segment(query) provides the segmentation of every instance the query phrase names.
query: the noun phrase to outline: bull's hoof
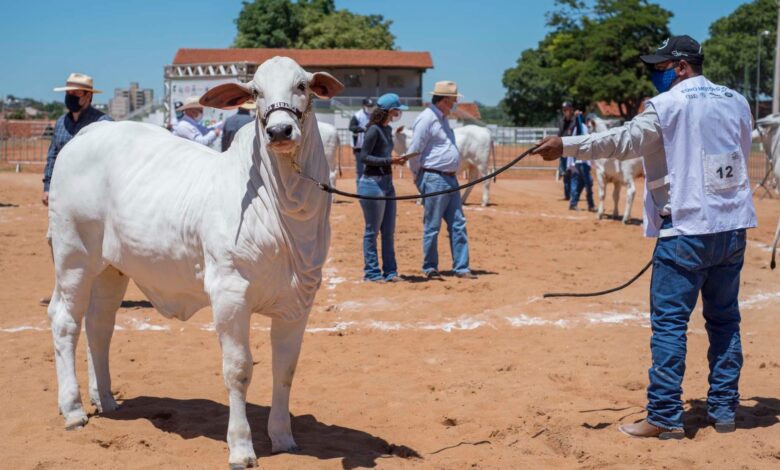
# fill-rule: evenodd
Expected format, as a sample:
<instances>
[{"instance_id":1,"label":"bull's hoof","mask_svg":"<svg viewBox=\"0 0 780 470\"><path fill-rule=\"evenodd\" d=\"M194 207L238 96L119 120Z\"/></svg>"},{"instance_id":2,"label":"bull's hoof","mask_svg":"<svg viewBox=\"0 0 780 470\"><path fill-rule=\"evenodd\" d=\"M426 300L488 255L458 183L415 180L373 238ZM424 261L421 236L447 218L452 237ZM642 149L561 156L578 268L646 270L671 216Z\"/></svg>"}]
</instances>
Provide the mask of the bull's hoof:
<instances>
[{"instance_id":1,"label":"bull's hoof","mask_svg":"<svg viewBox=\"0 0 780 470\"><path fill-rule=\"evenodd\" d=\"M291 435L280 439L272 439L272 454L287 453L298 453L300 449L295 442Z\"/></svg>"},{"instance_id":2,"label":"bull's hoof","mask_svg":"<svg viewBox=\"0 0 780 470\"><path fill-rule=\"evenodd\" d=\"M624 219L626 218L622 219L622 223L625 225L628 225L629 223L629 219Z\"/></svg>"},{"instance_id":3,"label":"bull's hoof","mask_svg":"<svg viewBox=\"0 0 780 470\"><path fill-rule=\"evenodd\" d=\"M65 428L67 431L76 430L81 428L87 424L88 420L87 416L83 410L80 410L69 413L65 418Z\"/></svg>"},{"instance_id":4,"label":"bull's hoof","mask_svg":"<svg viewBox=\"0 0 780 470\"><path fill-rule=\"evenodd\" d=\"M277 449L279 450L272 449L272 453L275 454L287 453L290 454L297 454L301 453L301 448L296 445L294 445L290 447L285 449Z\"/></svg>"},{"instance_id":5,"label":"bull's hoof","mask_svg":"<svg viewBox=\"0 0 780 470\"><path fill-rule=\"evenodd\" d=\"M112 397L108 397L100 400L91 399L92 403L96 408L99 414L108 413L115 411L120 408L117 402Z\"/></svg>"},{"instance_id":6,"label":"bull's hoof","mask_svg":"<svg viewBox=\"0 0 780 470\"><path fill-rule=\"evenodd\" d=\"M257 468L257 458L253 455L249 455L239 458L233 459L229 462L229 466L230 470L243 470L247 468Z\"/></svg>"}]
</instances>

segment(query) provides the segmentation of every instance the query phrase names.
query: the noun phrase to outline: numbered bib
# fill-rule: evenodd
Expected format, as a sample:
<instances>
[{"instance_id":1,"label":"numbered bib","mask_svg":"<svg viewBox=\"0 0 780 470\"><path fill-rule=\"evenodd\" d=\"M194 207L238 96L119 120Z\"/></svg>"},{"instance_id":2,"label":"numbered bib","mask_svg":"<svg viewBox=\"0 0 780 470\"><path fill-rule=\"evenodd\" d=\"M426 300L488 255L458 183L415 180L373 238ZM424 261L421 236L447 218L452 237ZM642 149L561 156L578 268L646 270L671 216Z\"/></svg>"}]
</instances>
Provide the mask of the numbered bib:
<instances>
[{"instance_id":1,"label":"numbered bib","mask_svg":"<svg viewBox=\"0 0 780 470\"><path fill-rule=\"evenodd\" d=\"M725 191L740 187L746 184L747 178L744 159L739 151L720 154L703 154L705 187L706 191L711 194Z\"/></svg>"}]
</instances>

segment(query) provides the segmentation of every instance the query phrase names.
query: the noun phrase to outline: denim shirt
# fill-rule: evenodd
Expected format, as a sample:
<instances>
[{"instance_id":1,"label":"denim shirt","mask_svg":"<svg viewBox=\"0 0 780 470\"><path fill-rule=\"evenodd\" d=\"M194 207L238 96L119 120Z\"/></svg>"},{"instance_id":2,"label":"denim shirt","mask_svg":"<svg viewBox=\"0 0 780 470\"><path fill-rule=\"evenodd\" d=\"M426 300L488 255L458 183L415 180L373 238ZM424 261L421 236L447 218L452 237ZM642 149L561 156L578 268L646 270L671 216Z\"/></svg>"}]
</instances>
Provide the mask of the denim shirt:
<instances>
[{"instance_id":1,"label":"denim shirt","mask_svg":"<svg viewBox=\"0 0 780 470\"><path fill-rule=\"evenodd\" d=\"M90 106L80 114L78 121L74 121L71 113L69 112L59 118L56 123L47 155L47 162L45 167L43 180L44 186L44 192L48 192L55 162L58 155L64 146L82 129L88 125L98 121L112 120L109 116Z\"/></svg>"},{"instance_id":2,"label":"denim shirt","mask_svg":"<svg viewBox=\"0 0 780 470\"><path fill-rule=\"evenodd\" d=\"M421 157L409 160L412 172L418 174L421 167L446 172L457 172L460 162L460 155L456 145L454 133L447 119L439 109L431 105L418 116L413 125L413 134L412 141L408 149L408 153L421 152Z\"/></svg>"}]
</instances>

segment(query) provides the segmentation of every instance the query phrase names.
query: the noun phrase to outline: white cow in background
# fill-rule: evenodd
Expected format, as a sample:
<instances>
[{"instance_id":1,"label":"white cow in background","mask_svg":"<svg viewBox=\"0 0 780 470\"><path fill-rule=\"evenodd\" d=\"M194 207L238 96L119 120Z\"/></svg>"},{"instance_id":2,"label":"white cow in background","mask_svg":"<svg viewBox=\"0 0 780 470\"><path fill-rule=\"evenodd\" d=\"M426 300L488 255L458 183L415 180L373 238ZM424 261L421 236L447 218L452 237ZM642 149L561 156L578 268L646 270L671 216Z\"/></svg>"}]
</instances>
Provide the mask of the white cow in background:
<instances>
[{"instance_id":1,"label":"white cow in background","mask_svg":"<svg viewBox=\"0 0 780 470\"><path fill-rule=\"evenodd\" d=\"M756 123L756 129L753 134L754 139L759 138L768 157L775 181L775 188L780 184L780 114L773 114L760 119ZM772 270L776 268L776 253L778 242L780 238L780 220L778 224L772 245L772 252L770 265Z\"/></svg>"},{"instance_id":2,"label":"white cow in background","mask_svg":"<svg viewBox=\"0 0 780 470\"><path fill-rule=\"evenodd\" d=\"M621 161L613 158L595 160L593 163L595 170L598 187L598 201L597 218L601 220L605 211L604 207L607 183L613 183L613 217L617 219L621 186L626 184L626 202L623 214L622 221L625 224L629 222L634 199L636 192L635 179L643 174L642 158L636 158ZM601 132L609 130L605 121L595 116L590 115L587 122L593 126L592 132Z\"/></svg>"},{"instance_id":3,"label":"white cow in background","mask_svg":"<svg viewBox=\"0 0 780 470\"><path fill-rule=\"evenodd\" d=\"M340 141L336 127L330 123L318 122L319 131L322 141L326 159L329 167L329 185L335 189L337 179L340 175L340 163L338 160L338 152L340 144Z\"/></svg>"},{"instance_id":4,"label":"white cow in background","mask_svg":"<svg viewBox=\"0 0 780 470\"><path fill-rule=\"evenodd\" d=\"M475 125L467 125L453 129L455 138L461 157L461 170L465 170L469 182L490 173L490 158L492 154L495 170L495 152L491 132L486 128ZM394 150L399 154L406 154L412 138L412 130L401 126L394 131ZM485 208L489 202L489 193L490 179L483 182L483 191L481 205ZM464 206L474 186L466 189L462 197Z\"/></svg>"},{"instance_id":5,"label":"white cow in background","mask_svg":"<svg viewBox=\"0 0 780 470\"><path fill-rule=\"evenodd\" d=\"M257 465L246 410L246 393L254 370L249 342L250 314L259 313L271 317L273 393L268 429L273 452L295 451L296 445L291 432L289 394L310 309L320 283L330 241L330 197L298 172L323 181L329 174L315 116L309 105L313 95L329 99L344 87L328 73L308 73L290 58L276 57L263 63L248 84L229 83L212 88L201 99L201 105L231 109L253 98L262 119L242 128L225 154L176 137L159 127L131 122L100 122L86 127L63 149L54 172L50 192L49 223L55 270L55 286L48 310L54 342L60 406L67 430L87 424L76 375L75 351L83 318L86 322L90 397L100 413L116 409L109 371L109 349L116 313L131 278L161 314L184 320L210 304L223 355L223 370L230 406L227 439L231 469Z\"/></svg>"}]
</instances>

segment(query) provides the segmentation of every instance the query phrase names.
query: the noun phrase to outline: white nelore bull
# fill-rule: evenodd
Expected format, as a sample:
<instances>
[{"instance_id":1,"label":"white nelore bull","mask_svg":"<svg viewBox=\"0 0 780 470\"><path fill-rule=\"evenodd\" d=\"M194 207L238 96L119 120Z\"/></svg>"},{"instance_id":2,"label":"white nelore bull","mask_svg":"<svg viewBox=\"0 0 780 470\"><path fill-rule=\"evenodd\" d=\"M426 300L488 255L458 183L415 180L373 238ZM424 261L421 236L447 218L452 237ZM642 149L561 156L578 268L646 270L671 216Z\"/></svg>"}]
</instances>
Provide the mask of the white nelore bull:
<instances>
[{"instance_id":1,"label":"white nelore bull","mask_svg":"<svg viewBox=\"0 0 780 470\"><path fill-rule=\"evenodd\" d=\"M340 144L340 141L336 127L330 123L318 122L318 126L323 145L326 160L329 167L329 183L330 187L335 188L337 179L340 173L340 163L338 160L338 152Z\"/></svg>"},{"instance_id":2,"label":"white nelore bull","mask_svg":"<svg viewBox=\"0 0 780 470\"><path fill-rule=\"evenodd\" d=\"M605 211L604 207L605 203L606 187L608 183L613 183L613 218L617 219L621 186L626 184L626 201L622 219L622 223L627 224L630 220L631 211L636 192L635 179L643 174L642 158L634 158L621 161L614 158L596 160L593 162L598 186L598 201L597 218L601 220ZM606 123L601 119L592 115L588 120L593 123L593 132L603 132L608 130Z\"/></svg>"},{"instance_id":3,"label":"white nelore bull","mask_svg":"<svg viewBox=\"0 0 780 470\"><path fill-rule=\"evenodd\" d=\"M231 468L257 465L244 401L253 371L249 341L250 315L257 312L271 317L273 393L268 430L274 453L295 450L288 407L290 390L307 319L318 287L330 240L330 196L299 175L298 170L322 181L329 175L314 113L309 112L312 95L328 99L344 87L328 73L308 73L290 58L276 57L262 64L248 84L220 84L200 98L204 106L231 108L255 98L259 116L253 125L242 127L232 145L224 154L173 136L161 128L130 122L101 122L86 127L62 150L52 179L49 215L56 281L48 311L53 335L59 391L59 407L68 430L87 424L76 376L74 355L82 321L85 317L89 365L89 394L99 413L118 408L112 396L109 369L109 349L116 313L131 278L164 316L186 320L201 308L211 304L215 328L222 348L224 381L229 395L230 413L227 436Z\"/></svg>"},{"instance_id":4,"label":"white nelore bull","mask_svg":"<svg viewBox=\"0 0 780 470\"><path fill-rule=\"evenodd\" d=\"M495 170L495 151L490 131L486 128L475 125L466 125L453 130L457 146L461 156L461 170L465 170L467 181L471 182L490 173L490 156L492 155ZM412 130L401 126L394 131L394 150L399 154L406 154L412 138ZM489 202L489 193L490 179L483 181L483 190L481 206L486 207ZM465 204L474 186L466 189L462 197L463 204Z\"/></svg>"},{"instance_id":5,"label":"white nelore bull","mask_svg":"<svg viewBox=\"0 0 780 470\"><path fill-rule=\"evenodd\" d=\"M780 114L772 114L756 121L756 129L753 134L753 138L759 138L762 144L770 163L775 181L775 187L780 187ZM780 220L778 224L772 245L772 252L770 265L772 270L776 268L776 253L778 242L780 238Z\"/></svg>"}]
</instances>

